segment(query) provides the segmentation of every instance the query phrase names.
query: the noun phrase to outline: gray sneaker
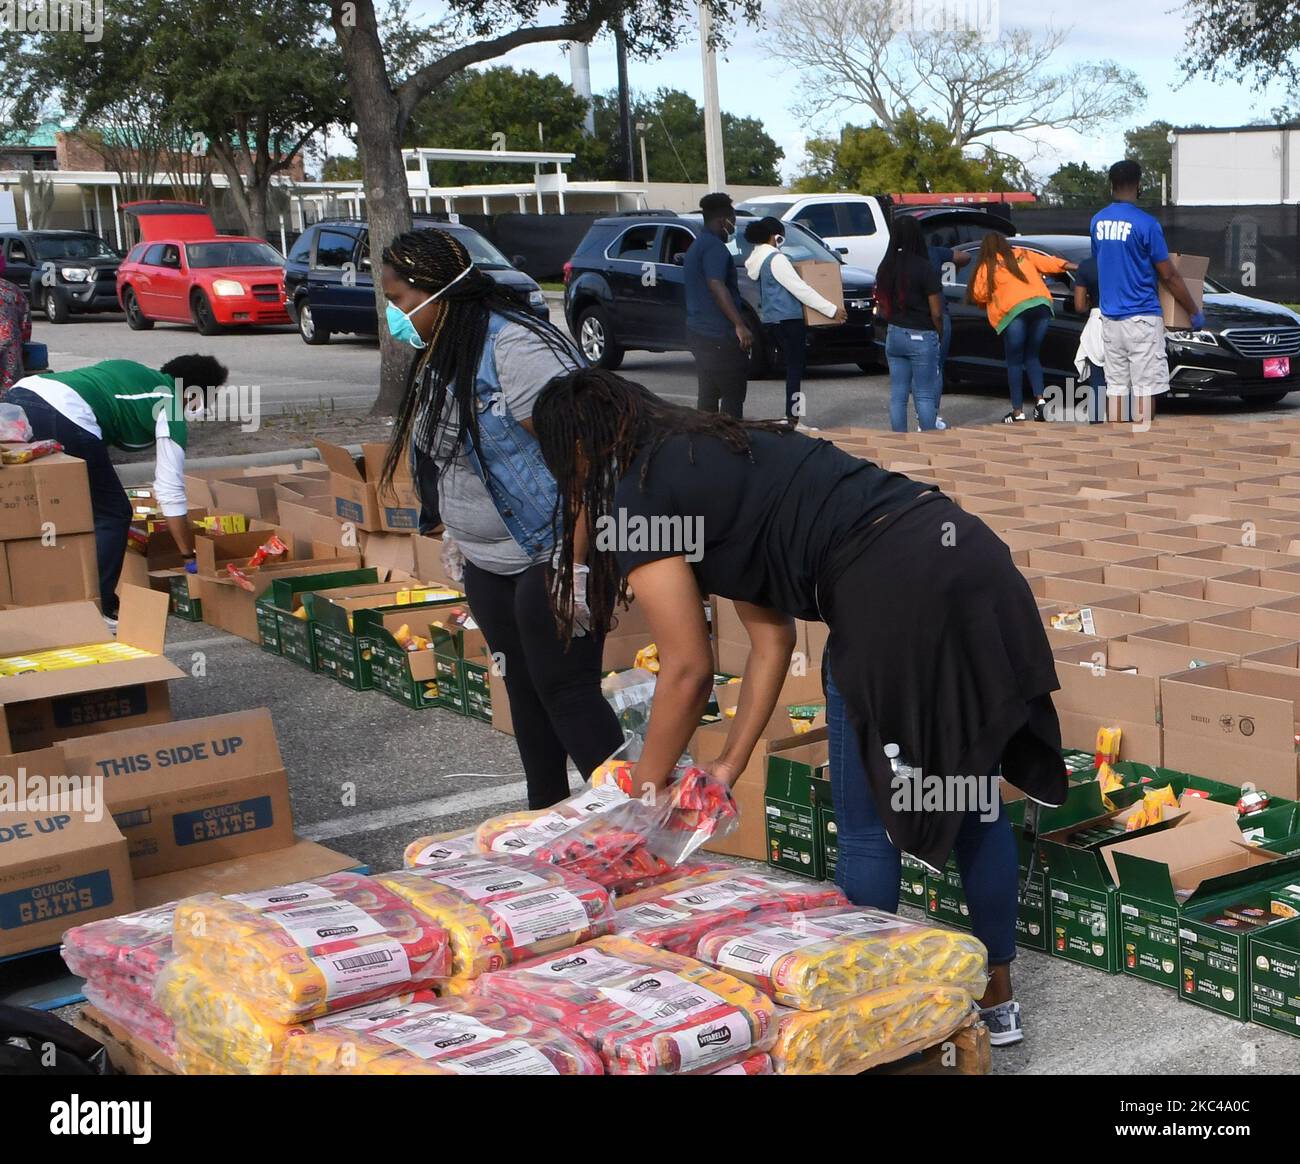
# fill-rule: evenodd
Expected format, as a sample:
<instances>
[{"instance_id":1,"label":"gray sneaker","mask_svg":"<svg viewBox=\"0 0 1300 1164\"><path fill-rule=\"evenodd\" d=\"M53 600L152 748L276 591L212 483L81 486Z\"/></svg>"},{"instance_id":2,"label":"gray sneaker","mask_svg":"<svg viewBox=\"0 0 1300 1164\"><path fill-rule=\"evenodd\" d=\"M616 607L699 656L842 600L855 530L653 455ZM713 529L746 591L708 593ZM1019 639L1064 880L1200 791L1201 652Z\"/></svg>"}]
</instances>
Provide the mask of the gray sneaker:
<instances>
[{"instance_id":1,"label":"gray sneaker","mask_svg":"<svg viewBox=\"0 0 1300 1164\"><path fill-rule=\"evenodd\" d=\"M989 1031L991 1045L996 1046L1006 1046L1021 1042L1024 1036L1020 1004L1013 1000L989 1008L979 1009L979 1014Z\"/></svg>"}]
</instances>

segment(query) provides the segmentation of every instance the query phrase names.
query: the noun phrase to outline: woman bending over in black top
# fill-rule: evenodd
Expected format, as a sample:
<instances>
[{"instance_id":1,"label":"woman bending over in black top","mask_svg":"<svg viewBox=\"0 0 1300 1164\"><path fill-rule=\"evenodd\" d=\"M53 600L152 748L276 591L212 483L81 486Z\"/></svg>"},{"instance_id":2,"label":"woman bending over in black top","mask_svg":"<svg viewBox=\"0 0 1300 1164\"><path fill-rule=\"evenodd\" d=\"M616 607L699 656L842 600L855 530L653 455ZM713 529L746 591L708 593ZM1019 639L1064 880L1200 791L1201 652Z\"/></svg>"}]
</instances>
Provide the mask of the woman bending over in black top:
<instances>
[{"instance_id":1,"label":"woman bending over in black top","mask_svg":"<svg viewBox=\"0 0 1300 1164\"><path fill-rule=\"evenodd\" d=\"M973 929L989 949L992 978L982 1005L997 1043L1020 1038L1019 1005L1010 1000L1018 867L1013 835L1001 809L997 773L1042 803L1060 804L1067 788L1052 692L1057 686L1054 663L1032 594L1001 540L939 491L774 422L746 422L667 404L642 387L603 370L585 369L553 379L536 403L532 417L543 456L558 485L556 528L564 531L552 595L562 636L574 618L571 573L577 524L587 532L588 601L594 626L604 630L631 590L650 623L661 661L655 700L636 781L662 786L687 747L709 697L714 667L702 599L710 593L733 599L752 643L739 703L722 756L707 767L729 785L743 772L779 697L791 661L796 618L825 620L830 630L824 676L840 851L837 881L855 903L896 910L901 849L938 871L955 848L971 906Z\"/></svg>"}]
</instances>

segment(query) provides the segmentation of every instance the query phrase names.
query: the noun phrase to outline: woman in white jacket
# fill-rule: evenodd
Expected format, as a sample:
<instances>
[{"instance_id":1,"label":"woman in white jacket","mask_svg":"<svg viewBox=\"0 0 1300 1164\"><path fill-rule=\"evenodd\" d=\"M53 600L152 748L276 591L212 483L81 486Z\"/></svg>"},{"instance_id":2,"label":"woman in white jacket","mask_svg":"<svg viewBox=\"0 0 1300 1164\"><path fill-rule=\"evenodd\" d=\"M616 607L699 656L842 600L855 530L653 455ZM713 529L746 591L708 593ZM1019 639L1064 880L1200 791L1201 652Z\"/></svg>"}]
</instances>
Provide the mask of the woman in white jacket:
<instances>
[{"instance_id":1,"label":"woman in white jacket","mask_svg":"<svg viewBox=\"0 0 1300 1164\"><path fill-rule=\"evenodd\" d=\"M754 246L745 263L746 272L760 287L760 319L766 328L774 332L783 354L786 373L786 417L794 425L807 415L800 385L806 364L807 325L804 320L803 309L804 304L840 324L846 322L847 314L824 297L798 275L788 257L781 253L784 226L779 219L769 216L751 223L745 229L745 239Z\"/></svg>"}]
</instances>

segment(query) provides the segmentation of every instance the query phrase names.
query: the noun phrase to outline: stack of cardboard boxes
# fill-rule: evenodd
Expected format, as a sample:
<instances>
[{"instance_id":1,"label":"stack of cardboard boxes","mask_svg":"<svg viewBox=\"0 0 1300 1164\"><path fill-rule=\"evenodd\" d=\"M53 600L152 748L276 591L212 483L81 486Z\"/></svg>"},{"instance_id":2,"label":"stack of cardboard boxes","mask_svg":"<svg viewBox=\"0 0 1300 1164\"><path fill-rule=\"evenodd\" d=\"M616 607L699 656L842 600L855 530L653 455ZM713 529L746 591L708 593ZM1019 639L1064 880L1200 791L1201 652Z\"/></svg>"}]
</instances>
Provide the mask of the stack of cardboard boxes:
<instances>
[{"instance_id":1,"label":"stack of cardboard boxes","mask_svg":"<svg viewBox=\"0 0 1300 1164\"><path fill-rule=\"evenodd\" d=\"M1300 443L1269 425L1162 417L1153 429L1043 425L904 435L852 429L822 433L851 452L939 486L1001 536L1034 595L1057 662L1060 689L1055 696L1066 748L1077 749L1066 804L1045 814L1036 837L1023 835L1024 802L1003 786L1021 853L1020 943L1067 960L1165 985L1190 1003L1300 1034L1300 809ZM805 738L802 754L769 755L766 806L769 859L792 871L832 875L836 850L825 757ZM959 869L925 870L904 858L902 899L953 925L970 925ZM1099 727L1122 727L1121 788L1103 800L1090 759ZM1168 785L1182 800L1154 826L1127 832L1124 823L1146 791ZM722 619L718 650L739 648Z\"/></svg>"},{"instance_id":2,"label":"stack of cardboard boxes","mask_svg":"<svg viewBox=\"0 0 1300 1164\"><path fill-rule=\"evenodd\" d=\"M30 606L98 598L99 592L92 513L85 462L58 452L21 464L0 464L0 606Z\"/></svg>"}]
</instances>

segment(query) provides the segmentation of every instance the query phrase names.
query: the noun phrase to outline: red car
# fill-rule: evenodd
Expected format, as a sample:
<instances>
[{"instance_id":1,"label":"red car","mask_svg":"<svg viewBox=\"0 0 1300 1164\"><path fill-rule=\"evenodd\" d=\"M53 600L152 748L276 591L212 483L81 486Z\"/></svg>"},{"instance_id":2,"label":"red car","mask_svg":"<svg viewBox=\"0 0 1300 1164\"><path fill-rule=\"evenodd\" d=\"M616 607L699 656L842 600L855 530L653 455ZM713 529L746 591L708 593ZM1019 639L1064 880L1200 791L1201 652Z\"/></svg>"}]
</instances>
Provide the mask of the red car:
<instances>
[{"instance_id":1,"label":"red car","mask_svg":"<svg viewBox=\"0 0 1300 1164\"><path fill-rule=\"evenodd\" d=\"M158 321L193 324L202 335L217 335L226 327L257 324L285 324L290 322L284 302L284 258L264 239L219 235L206 208L199 204L167 201L140 201L124 204L122 210L136 218L141 240L130 251L117 270L117 294L131 329L148 330Z\"/></svg>"}]
</instances>

